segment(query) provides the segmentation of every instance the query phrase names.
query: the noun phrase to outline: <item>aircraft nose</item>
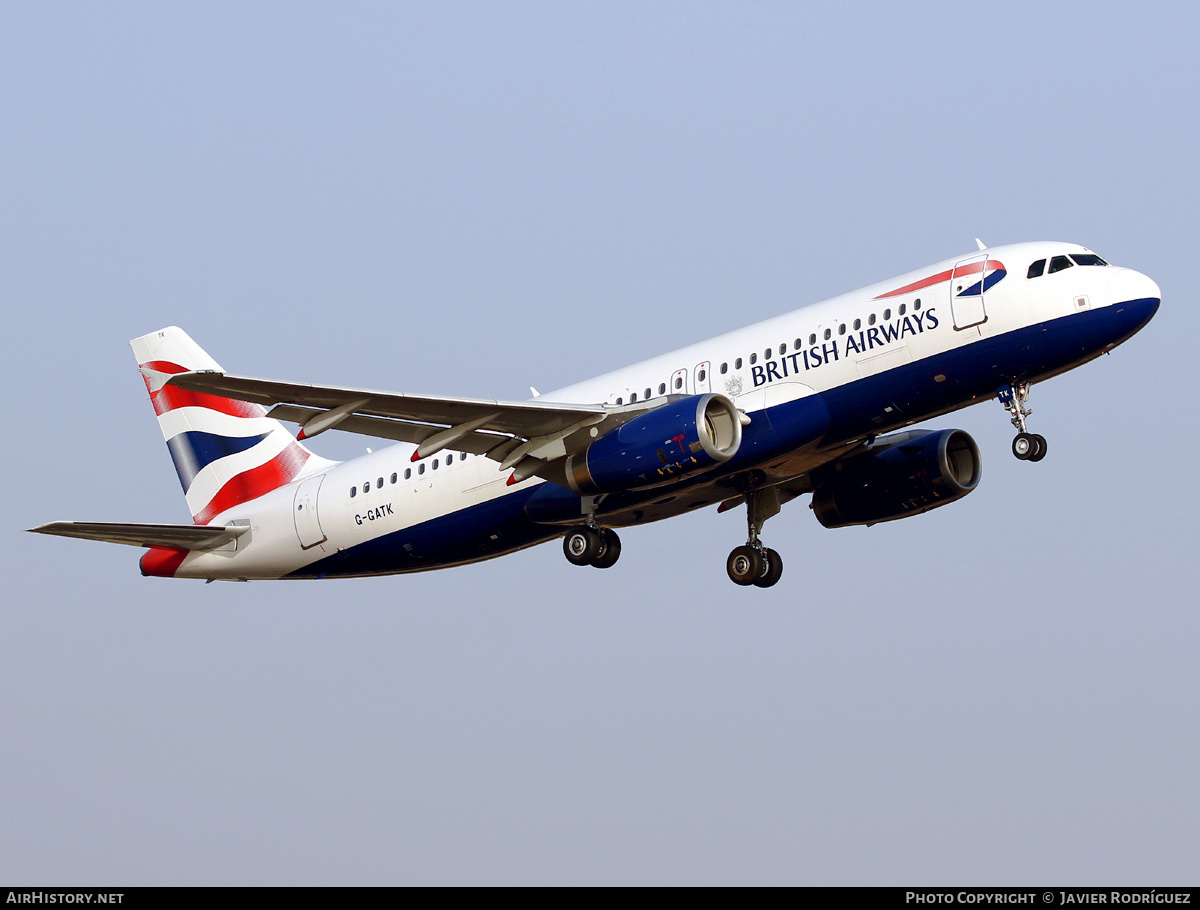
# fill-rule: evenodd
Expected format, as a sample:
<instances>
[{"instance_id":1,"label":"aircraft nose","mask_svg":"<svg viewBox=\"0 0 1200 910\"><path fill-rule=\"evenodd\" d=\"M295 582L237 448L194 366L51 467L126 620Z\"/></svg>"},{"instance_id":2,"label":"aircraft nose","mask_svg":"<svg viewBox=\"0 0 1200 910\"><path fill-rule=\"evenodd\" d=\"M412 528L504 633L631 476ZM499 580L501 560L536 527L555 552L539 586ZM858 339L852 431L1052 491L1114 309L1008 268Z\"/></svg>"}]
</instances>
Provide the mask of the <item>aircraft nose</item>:
<instances>
[{"instance_id":1,"label":"aircraft nose","mask_svg":"<svg viewBox=\"0 0 1200 910\"><path fill-rule=\"evenodd\" d=\"M1153 279L1139 272L1132 272L1133 291L1135 295L1133 299L1141 302L1145 310L1145 319L1143 323L1147 322L1156 314L1161 302L1161 289Z\"/></svg>"},{"instance_id":2,"label":"aircraft nose","mask_svg":"<svg viewBox=\"0 0 1200 910\"><path fill-rule=\"evenodd\" d=\"M1156 282L1147 276L1139 272L1131 272L1138 299L1151 299L1161 302L1161 291Z\"/></svg>"},{"instance_id":3,"label":"aircraft nose","mask_svg":"<svg viewBox=\"0 0 1200 910\"><path fill-rule=\"evenodd\" d=\"M1131 269L1122 269L1114 274L1115 285L1112 289L1114 302L1127 303L1137 303L1148 309L1147 318L1155 313L1161 300L1161 291L1157 283L1146 275Z\"/></svg>"},{"instance_id":4,"label":"aircraft nose","mask_svg":"<svg viewBox=\"0 0 1200 910\"><path fill-rule=\"evenodd\" d=\"M1112 304L1122 340L1131 336L1147 324L1157 312L1161 302L1161 291L1157 283L1147 276L1131 269L1121 269L1111 272L1112 282L1110 289Z\"/></svg>"}]
</instances>

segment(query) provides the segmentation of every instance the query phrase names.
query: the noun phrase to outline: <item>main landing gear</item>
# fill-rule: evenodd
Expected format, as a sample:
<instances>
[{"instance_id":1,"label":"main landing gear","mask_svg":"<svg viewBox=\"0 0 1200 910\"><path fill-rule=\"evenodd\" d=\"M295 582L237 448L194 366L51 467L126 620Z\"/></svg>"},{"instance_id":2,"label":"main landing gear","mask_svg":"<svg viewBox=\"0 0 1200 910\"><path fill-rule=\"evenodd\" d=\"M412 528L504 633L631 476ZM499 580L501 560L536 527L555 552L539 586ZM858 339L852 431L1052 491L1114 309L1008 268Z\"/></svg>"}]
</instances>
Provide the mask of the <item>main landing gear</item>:
<instances>
[{"instance_id":1,"label":"main landing gear","mask_svg":"<svg viewBox=\"0 0 1200 910\"><path fill-rule=\"evenodd\" d=\"M1044 436L1027 432L1026 420L1033 412L1026 407L1031 385L1027 383L1012 383L998 388L998 396L1001 403L1011 415L1011 423L1019 430L1012 444L1013 455L1020 460L1037 462L1043 459L1047 452L1047 442Z\"/></svg>"},{"instance_id":2,"label":"main landing gear","mask_svg":"<svg viewBox=\"0 0 1200 910\"><path fill-rule=\"evenodd\" d=\"M772 487L746 494L748 534L747 543L732 550L727 560L727 573L734 583L743 586L771 587L779 581L783 572L783 561L778 552L764 546L759 539L762 527L766 520L779 512L780 506L777 491Z\"/></svg>"},{"instance_id":3,"label":"main landing gear","mask_svg":"<svg viewBox=\"0 0 1200 910\"><path fill-rule=\"evenodd\" d=\"M609 568L617 562L621 551L621 543L619 537L613 530L589 524L572 530L564 538L563 547L566 558L573 564L579 566L589 565L598 568Z\"/></svg>"}]
</instances>

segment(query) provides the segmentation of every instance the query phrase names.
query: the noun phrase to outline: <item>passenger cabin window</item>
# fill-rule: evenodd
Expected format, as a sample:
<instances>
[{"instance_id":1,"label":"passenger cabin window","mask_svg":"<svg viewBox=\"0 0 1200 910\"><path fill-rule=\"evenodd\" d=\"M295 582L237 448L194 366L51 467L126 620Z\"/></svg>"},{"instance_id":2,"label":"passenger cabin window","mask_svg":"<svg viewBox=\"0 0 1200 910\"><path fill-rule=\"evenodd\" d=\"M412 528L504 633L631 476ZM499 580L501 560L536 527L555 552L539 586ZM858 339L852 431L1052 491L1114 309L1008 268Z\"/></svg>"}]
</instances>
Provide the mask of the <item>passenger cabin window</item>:
<instances>
[{"instance_id":1,"label":"passenger cabin window","mask_svg":"<svg viewBox=\"0 0 1200 910\"><path fill-rule=\"evenodd\" d=\"M393 484L397 483L398 477L397 473L392 473L390 477L390 482Z\"/></svg>"},{"instance_id":2,"label":"passenger cabin window","mask_svg":"<svg viewBox=\"0 0 1200 910\"><path fill-rule=\"evenodd\" d=\"M795 350L800 350L802 346L802 338L795 338L793 345Z\"/></svg>"},{"instance_id":3,"label":"passenger cabin window","mask_svg":"<svg viewBox=\"0 0 1200 910\"><path fill-rule=\"evenodd\" d=\"M637 399L637 393L635 392L636 393L631 393L630 399L630 403L636 403Z\"/></svg>"},{"instance_id":4,"label":"passenger cabin window","mask_svg":"<svg viewBox=\"0 0 1200 910\"><path fill-rule=\"evenodd\" d=\"M868 325L874 325L876 321L876 316L873 312L868 319Z\"/></svg>"},{"instance_id":5,"label":"passenger cabin window","mask_svg":"<svg viewBox=\"0 0 1200 910\"><path fill-rule=\"evenodd\" d=\"M411 468L406 468L404 475L404 479L407 480L411 479L412 472Z\"/></svg>"},{"instance_id":6,"label":"passenger cabin window","mask_svg":"<svg viewBox=\"0 0 1200 910\"><path fill-rule=\"evenodd\" d=\"M1071 254L1070 257L1077 265L1084 266L1106 266L1109 264L1100 257L1094 254Z\"/></svg>"},{"instance_id":7,"label":"passenger cabin window","mask_svg":"<svg viewBox=\"0 0 1200 910\"><path fill-rule=\"evenodd\" d=\"M1046 259L1040 259L1031 264L1027 273L1027 278L1030 279L1042 276L1044 272L1046 263Z\"/></svg>"},{"instance_id":8,"label":"passenger cabin window","mask_svg":"<svg viewBox=\"0 0 1200 910\"><path fill-rule=\"evenodd\" d=\"M742 370L743 363L742 358L737 358L735 362L735 369Z\"/></svg>"},{"instance_id":9,"label":"passenger cabin window","mask_svg":"<svg viewBox=\"0 0 1200 910\"><path fill-rule=\"evenodd\" d=\"M823 338L828 341L831 337L832 333L831 329L824 329Z\"/></svg>"},{"instance_id":10,"label":"passenger cabin window","mask_svg":"<svg viewBox=\"0 0 1200 910\"><path fill-rule=\"evenodd\" d=\"M699 382L704 382L706 379L706 370L701 369L698 374L697 378Z\"/></svg>"},{"instance_id":11,"label":"passenger cabin window","mask_svg":"<svg viewBox=\"0 0 1200 910\"><path fill-rule=\"evenodd\" d=\"M1048 274L1052 274L1070 267L1074 264L1065 256L1056 256L1051 259Z\"/></svg>"},{"instance_id":12,"label":"passenger cabin window","mask_svg":"<svg viewBox=\"0 0 1200 910\"><path fill-rule=\"evenodd\" d=\"M355 498L355 497L357 493L357 486L351 488L350 495L351 498Z\"/></svg>"},{"instance_id":13,"label":"passenger cabin window","mask_svg":"<svg viewBox=\"0 0 1200 910\"><path fill-rule=\"evenodd\" d=\"M385 485L382 477L379 477L376 482L377 489L381 489Z\"/></svg>"},{"instance_id":14,"label":"passenger cabin window","mask_svg":"<svg viewBox=\"0 0 1200 910\"><path fill-rule=\"evenodd\" d=\"M838 328L838 335L844 335L846 331L846 324L840 324Z\"/></svg>"},{"instance_id":15,"label":"passenger cabin window","mask_svg":"<svg viewBox=\"0 0 1200 910\"><path fill-rule=\"evenodd\" d=\"M919 311L921 308L921 302L920 298L916 298L913 305L914 311Z\"/></svg>"},{"instance_id":16,"label":"passenger cabin window","mask_svg":"<svg viewBox=\"0 0 1200 910\"><path fill-rule=\"evenodd\" d=\"M681 389L683 381L681 377L676 377L674 381L674 385L675 389Z\"/></svg>"},{"instance_id":17,"label":"passenger cabin window","mask_svg":"<svg viewBox=\"0 0 1200 910\"><path fill-rule=\"evenodd\" d=\"M446 458L446 464L449 465L453 463L454 458L453 454L448 454Z\"/></svg>"},{"instance_id":18,"label":"passenger cabin window","mask_svg":"<svg viewBox=\"0 0 1200 910\"><path fill-rule=\"evenodd\" d=\"M651 397L652 391L649 387L644 390L644 399L647 400Z\"/></svg>"},{"instance_id":19,"label":"passenger cabin window","mask_svg":"<svg viewBox=\"0 0 1200 910\"><path fill-rule=\"evenodd\" d=\"M861 319L855 319L853 324L853 328L856 332L861 328Z\"/></svg>"},{"instance_id":20,"label":"passenger cabin window","mask_svg":"<svg viewBox=\"0 0 1200 910\"><path fill-rule=\"evenodd\" d=\"M906 312L906 304L902 304L899 306L898 313L900 316L904 316Z\"/></svg>"},{"instance_id":21,"label":"passenger cabin window","mask_svg":"<svg viewBox=\"0 0 1200 910\"><path fill-rule=\"evenodd\" d=\"M817 335L814 333L809 335L809 345L812 346L816 344L817 340Z\"/></svg>"},{"instance_id":22,"label":"passenger cabin window","mask_svg":"<svg viewBox=\"0 0 1200 910\"><path fill-rule=\"evenodd\" d=\"M883 317L884 321L890 321L891 317L891 309L885 309L883 313Z\"/></svg>"},{"instance_id":23,"label":"passenger cabin window","mask_svg":"<svg viewBox=\"0 0 1200 910\"><path fill-rule=\"evenodd\" d=\"M756 364L757 360L757 354L753 352L750 356L750 364L752 365Z\"/></svg>"},{"instance_id":24,"label":"passenger cabin window","mask_svg":"<svg viewBox=\"0 0 1200 910\"><path fill-rule=\"evenodd\" d=\"M418 474L420 475L425 472L426 466L424 462L418 464Z\"/></svg>"},{"instance_id":25,"label":"passenger cabin window","mask_svg":"<svg viewBox=\"0 0 1200 910\"><path fill-rule=\"evenodd\" d=\"M659 394L662 395L666 393L666 383L661 383L659 387Z\"/></svg>"},{"instance_id":26,"label":"passenger cabin window","mask_svg":"<svg viewBox=\"0 0 1200 910\"><path fill-rule=\"evenodd\" d=\"M723 362L720 367L720 373L723 375L727 373L728 367L728 362Z\"/></svg>"},{"instance_id":27,"label":"passenger cabin window","mask_svg":"<svg viewBox=\"0 0 1200 910\"><path fill-rule=\"evenodd\" d=\"M787 352L787 346L785 342L779 346L779 355L782 357Z\"/></svg>"}]
</instances>

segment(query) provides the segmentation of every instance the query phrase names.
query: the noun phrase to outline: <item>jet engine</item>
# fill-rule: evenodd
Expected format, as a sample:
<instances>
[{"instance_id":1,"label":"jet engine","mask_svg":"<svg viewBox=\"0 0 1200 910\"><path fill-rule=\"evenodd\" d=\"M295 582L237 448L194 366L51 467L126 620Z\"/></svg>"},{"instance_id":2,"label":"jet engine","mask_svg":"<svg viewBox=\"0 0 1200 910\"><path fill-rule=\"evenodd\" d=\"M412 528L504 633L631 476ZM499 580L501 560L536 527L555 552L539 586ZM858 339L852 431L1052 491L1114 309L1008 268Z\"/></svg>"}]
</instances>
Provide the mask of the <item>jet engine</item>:
<instances>
[{"instance_id":1,"label":"jet engine","mask_svg":"<svg viewBox=\"0 0 1200 910\"><path fill-rule=\"evenodd\" d=\"M587 449L569 456L565 465L568 484L577 495L652 488L729 460L738 452L742 439L741 416L733 402L723 394L708 393L672 401L639 415L589 445Z\"/></svg>"},{"instance_id":2,"label":"jet engine","mask_svg":"<svg viewBox=\"0 0 1200 910\"><path fill-rule=\"evenodd\" d=\"M964 431L952 429L935 432L915 430L884 437L871 444L866 450L824 468L813 478L816 485L812 506L818 520L827 528L874 524L919 514L962 498L976 487L981 475L981 456L975 441Z\"/></svg>"}]
</instances>

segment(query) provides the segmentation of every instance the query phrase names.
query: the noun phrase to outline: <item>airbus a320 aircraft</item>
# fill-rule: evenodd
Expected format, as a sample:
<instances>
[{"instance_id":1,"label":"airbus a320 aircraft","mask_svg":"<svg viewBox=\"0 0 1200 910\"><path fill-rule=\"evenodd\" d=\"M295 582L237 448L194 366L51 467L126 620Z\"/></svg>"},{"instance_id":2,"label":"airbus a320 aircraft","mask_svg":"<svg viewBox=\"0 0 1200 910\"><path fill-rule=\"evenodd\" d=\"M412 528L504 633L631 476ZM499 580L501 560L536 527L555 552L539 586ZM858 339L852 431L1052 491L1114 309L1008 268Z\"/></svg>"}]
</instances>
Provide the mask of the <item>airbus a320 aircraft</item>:
<instances>
[{"instance_id":1,"label":"airbus a320 aircraft","mask_svg":"<svg viewBox=\"0 0 1200 910\"><path fill-rule=\"evenodd\" d=\"M472 563L562 537L566 559L579 566L612 567L622 550L616 528L648 523L711 505L746 508L747 538L727 558L727 574L738 585L772 586L780 580L784 561L760 539L763 524L789 502L811 492L814 515L828 529L914 516L962 498L979 484L982 460L974 440L962 430L904 429L920 421L997 397L1018 429L1011 448L1018 459L1037 462L1047 454L1046 439L1027 430L1029 387L1106 353L1144 327L1160 306L1160 287L1142 273L1114 266L1080 245L1044 242L979 250L522 402L433 397L230 376L178 327L137 338L131 343L193 517L194 525L52 522L33 531L149 547L140 562L143 575L205 579L333 578L412 572ZM399 441L397 445L338 464L314 454L302 441L333 429ZM280 421L299 424L295 436Z\"/></svg>"}]
</instances>

